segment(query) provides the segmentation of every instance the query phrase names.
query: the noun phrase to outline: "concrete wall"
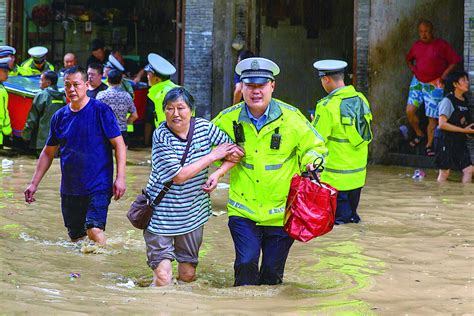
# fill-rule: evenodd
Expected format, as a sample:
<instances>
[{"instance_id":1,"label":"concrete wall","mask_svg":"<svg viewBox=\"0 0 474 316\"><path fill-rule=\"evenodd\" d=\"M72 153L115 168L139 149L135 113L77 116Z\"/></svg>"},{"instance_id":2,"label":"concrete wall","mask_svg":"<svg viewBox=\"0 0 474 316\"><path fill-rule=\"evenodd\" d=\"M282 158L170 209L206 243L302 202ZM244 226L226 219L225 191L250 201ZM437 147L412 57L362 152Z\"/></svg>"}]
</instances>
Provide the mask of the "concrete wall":
<instances>
[{"instance_id":1,"label":"concrete wall","mask_svg":"<svg viewBox=\"0 0 474 316\"><path fill-rule=\"evenodd\" d=\"M458 54L462 55L463 39L463 18L464 0L419 0L415 2L411 1L381 0L371 0L369 39L369 92L368 96L374 115L374 132L375 138L371 147L371 156L376 161L380 161L389 150L397 145L398 133L398 128L401 123L406 124L405 108L411 74L405 62L404 58L413 42L418 39L417 30L417 21L421 18L430 19L434 25L435 36L443 38L453 45Z\"/></svg>"},{"instance_id":2,"label":"concrete wall","mask_svg":"<svg viewBox=\"0 0 474 316\"><path fill-rule=\"evenodd\" d=\"M7 43L7 5L6 0L0 0L0 45L6 45L10 43Z\"/></svg>"},{"instance_id":3,"label":"concrete wall","mask_svg":"<svg viewBox=\"0 0 474 316\"><path fill-rule=\"evenodd\" d=\"M186 0L184 48L184 86L191 92L195 99L197 108L196 114L201 117L210 118L211 114L212 79L213 76L212 71L213 25L214 0Z\"/></svg>"},{"instance_id":4,"label":"concrete wall","mask_svg":"<svg viewBox=\"0 0 474 316\"><path fill-rule=\"evenodd\" d=\"M364 93L368 93L368 63L369 41L370 11L370 0L355 0L354 9L354 51L356 63L355 76L355 81L356 89Z\"/></svg>"}]
</instances>

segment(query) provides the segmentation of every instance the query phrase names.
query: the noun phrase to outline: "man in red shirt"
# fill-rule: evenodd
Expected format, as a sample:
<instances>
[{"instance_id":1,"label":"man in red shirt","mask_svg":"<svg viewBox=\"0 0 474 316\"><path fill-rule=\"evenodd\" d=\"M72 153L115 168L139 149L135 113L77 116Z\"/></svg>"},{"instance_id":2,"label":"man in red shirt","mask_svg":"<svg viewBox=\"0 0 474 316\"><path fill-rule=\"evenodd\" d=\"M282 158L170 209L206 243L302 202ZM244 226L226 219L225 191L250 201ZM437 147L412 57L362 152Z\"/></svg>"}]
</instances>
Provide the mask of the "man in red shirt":
<instances>
[{"instance_id":1,"label":"man in red shirt","mask_svg":"<svg viewBox=\"0 0 474 316\"><path fill-rule=\"evenodd\" d=\"M427 129L427 135L426 152L428 156L433 156L434 152L432 148L433 139L438 117L438 104L443 96L443 90L442 81L455 67L461 60L452 47L446 41L433 37L433 26L431 22L427 20L421 20L418 25L418 31L420 39L413 44L406 56L406 61L408 66L414 75L410 85L408 100L406 109L408 120L416 135L410 142L410 146L415 147L420 144L421 140L424 136L424 132L419 128L419 122L416 112L421 103L425 103L425 111L426 115L429 119L429 123Z\"/></svg>"}]
</instances>

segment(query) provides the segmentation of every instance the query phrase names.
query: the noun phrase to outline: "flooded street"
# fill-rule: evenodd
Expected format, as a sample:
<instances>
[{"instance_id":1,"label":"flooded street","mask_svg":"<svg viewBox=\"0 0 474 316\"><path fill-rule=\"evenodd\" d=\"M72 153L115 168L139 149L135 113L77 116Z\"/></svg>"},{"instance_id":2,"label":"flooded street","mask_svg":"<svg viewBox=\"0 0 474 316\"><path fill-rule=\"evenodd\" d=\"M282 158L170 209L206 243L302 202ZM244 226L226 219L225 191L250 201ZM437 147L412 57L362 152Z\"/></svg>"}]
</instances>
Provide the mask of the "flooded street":
<instances>
[{"instance_id":1,"label":"flooded street","mask_svg":"<svg viewBox=\"0 0 474 316\"><path fill-rule=\"evenodd\" d=\"M233 244L227 226L227 217L224 213L228 190L223 184L212 195L215 216L205 225L204 243L201 249L197 281L189 284L179 284L165 288L148 288L153 276L146 263L145 246L141 232L132 227L125 215L131 202L146 183L150 168L148 151L129 151L127 171L127 192L123 200L111 202L106 231L108 246L93 253L86 253L87 247L69 242L60 211L59 185L60 181L59 161L55 160L39 187L34 205L26 205L23 201L23 192L33 173L36 160L28 157L8 158L15 161L11 168L0 170L0 304L2 313L61 314L67 312L80 313L144 313L164 315L193 312L203 314L312 314L345 315L349 313L369 315L401 315L465 314L474 312L474 233L474 184L462 186L458 175L456 181L441 185L436 183L436 171L428 170L424 181L412 180L413 168L374 166L369 167L367 184L363 191L358 213L363 218L361 223L334 227L333 231L306 244L295 242L287 262L284 285L233 288Z\"/></svg>"}]
</instances>

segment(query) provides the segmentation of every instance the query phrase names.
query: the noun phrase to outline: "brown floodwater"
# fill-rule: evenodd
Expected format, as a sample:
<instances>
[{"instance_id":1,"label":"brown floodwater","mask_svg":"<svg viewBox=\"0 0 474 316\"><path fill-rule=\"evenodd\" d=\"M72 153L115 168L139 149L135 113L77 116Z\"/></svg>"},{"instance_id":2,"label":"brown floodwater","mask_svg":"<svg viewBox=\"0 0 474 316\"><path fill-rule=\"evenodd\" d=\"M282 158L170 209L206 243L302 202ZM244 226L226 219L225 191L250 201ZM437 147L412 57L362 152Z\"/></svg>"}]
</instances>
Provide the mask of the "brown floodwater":
<instances>
[{"instance_id":1,"label":"brown floodwater","mask_svg":"<svg viewBox=\"0 0 474 316\"><path fill-rule=\"evenodd\" d=\"M454 181L441 185L435 183L436 172L428 169L426 179L417 182L412 179L413 169L400 167L369 166L367 185L363 190L359 211L363 221L359 224L336 226L332 232L306 243L295 242L287 262L284 284L279 286L233 287L233 245L227 226L225 207L228 192L225 183L212 193L214 215L205 227L204 243L201 250L197 281L189 284L177 284L164 288L149 288L153 274L146 264L145 247L141 232L130 225L125 215L129 205L146 182L150 168L149 163L150 156L148 151L129 151L127 171L128 190L123 200L111 202L106 233L109 245L103 249L68 242L60 210L59 186L60 178L59 165L56 159L40 186L33 205L23 203L23 191L31 178L36 160L28 157L7 158L14 161L13 167L0 169L0 313L56 314L73 313L125 313L166 315L186 313L209 314L246 314L399 315L474 314L474 255L473 246L474 184L462 185L458 174Z\"/></svg>"}]
</instances>

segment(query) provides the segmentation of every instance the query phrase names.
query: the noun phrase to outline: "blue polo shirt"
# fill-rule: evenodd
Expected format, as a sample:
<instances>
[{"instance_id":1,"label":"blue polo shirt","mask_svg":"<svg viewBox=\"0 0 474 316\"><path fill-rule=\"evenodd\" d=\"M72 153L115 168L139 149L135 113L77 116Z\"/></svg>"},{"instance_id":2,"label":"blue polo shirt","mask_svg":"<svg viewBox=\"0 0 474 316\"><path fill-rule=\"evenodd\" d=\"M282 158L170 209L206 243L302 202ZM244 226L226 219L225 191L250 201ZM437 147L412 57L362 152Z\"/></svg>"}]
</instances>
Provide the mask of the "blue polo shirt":
<instances>
[{"instance_id":1,"label":"blue polo shirt","mask_svg":"<svg viewBox=\"0 0 474 316\"><path fill-rule=\"evenodd\" d=\"M75 112L70 109L70 103L57 111L52 118L50 132L46 144L48 146L55 146L59 145L62 176L61 181L61 193L71 195L88 195L95 192L112 192L113 178L113 162L112 147L110 139L120 136L121 134L115 115L109 106L92 98L80 111Z\"/></svg>"},{"instance_id":2,"label":"blue polo shirt","mask_svg":"<svg viewBox=\"0 0 474 316\"><path fill-rule=\"evenodd\" d=\"M260 131L261 129L265 124L267 120L269 112L270 107L270 103L267 107L264 113L261 117L257 118L254 117L250 111L250 110L247 105L245 105L247 112L247 113L251 121L254 125L256 127L257 131Z\"/></svg>"}]
</instances>

